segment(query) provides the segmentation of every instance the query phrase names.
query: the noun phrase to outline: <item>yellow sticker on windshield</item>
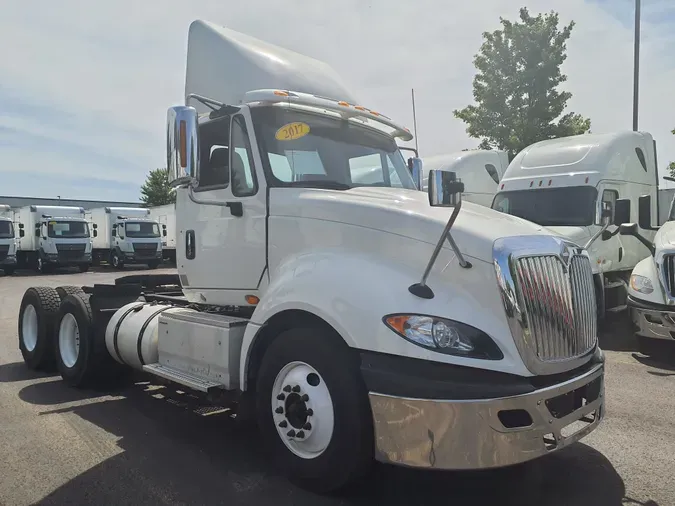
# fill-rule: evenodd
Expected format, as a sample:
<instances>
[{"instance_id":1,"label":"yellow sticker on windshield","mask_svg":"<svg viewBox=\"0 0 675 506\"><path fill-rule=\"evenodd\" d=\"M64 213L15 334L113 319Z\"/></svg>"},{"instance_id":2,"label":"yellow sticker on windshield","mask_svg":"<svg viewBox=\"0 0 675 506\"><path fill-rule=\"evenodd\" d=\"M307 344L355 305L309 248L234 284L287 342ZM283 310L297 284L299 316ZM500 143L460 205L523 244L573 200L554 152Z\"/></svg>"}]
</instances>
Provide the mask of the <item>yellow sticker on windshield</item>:
<instances>
[{"instance_id":1,"label":"yellow sticker on windshield","mask_svg":"<svg viewBox=\"0 0 675 506\"><path fill-rule=\"evenodd\" d=\"M306 135L310 132L310 126L305 123L299 122L294 122L285 125L278 129L275 135L275 138L280 141L290 141L298 139Z\"/></svg>"},{"instance_id":2,"label":"yellow sticker on windshield","mask_svg":"<svg viewBox=\"0 0 675 506\"><path fill-rule=\"evenodd\" d=\"M54 221L51 221L47 224L52 225L54 225L58 222Z\"/></svg>"}]
</instances>

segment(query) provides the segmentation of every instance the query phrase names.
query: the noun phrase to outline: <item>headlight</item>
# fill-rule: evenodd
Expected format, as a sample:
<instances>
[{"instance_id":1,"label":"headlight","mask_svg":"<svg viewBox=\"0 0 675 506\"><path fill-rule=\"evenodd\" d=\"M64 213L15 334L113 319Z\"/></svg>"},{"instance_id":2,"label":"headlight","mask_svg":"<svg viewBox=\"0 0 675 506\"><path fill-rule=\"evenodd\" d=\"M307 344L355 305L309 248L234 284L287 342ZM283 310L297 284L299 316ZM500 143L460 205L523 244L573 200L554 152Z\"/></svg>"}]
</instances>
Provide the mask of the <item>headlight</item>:
<instances>
[{"instance_id":1,"label":"headlight","mask_svg":"<svg viewBox=\"0 0 675 506\"><path fill-rule=\"evenodd\" d=\"M638 292L646 294L651 294L654 290L652 283L650 279L646 277L633 274L630 278L630 285L632 289Z\"/></svg>"},{"instance_id":2,"label":"headlight","mask_svg":"<svg viewBox=\"0 0 675 506\"><path fill-rule=\"evenodd\" d=\"M384 323L391 329L405 339L422 347L446 354L478 359L493 360L503 360L503 354L494 341L485 333L471 326L458 322L446 319L422 315L414 315L396 314L383 317Z\"/></svg>"}]
</instances>

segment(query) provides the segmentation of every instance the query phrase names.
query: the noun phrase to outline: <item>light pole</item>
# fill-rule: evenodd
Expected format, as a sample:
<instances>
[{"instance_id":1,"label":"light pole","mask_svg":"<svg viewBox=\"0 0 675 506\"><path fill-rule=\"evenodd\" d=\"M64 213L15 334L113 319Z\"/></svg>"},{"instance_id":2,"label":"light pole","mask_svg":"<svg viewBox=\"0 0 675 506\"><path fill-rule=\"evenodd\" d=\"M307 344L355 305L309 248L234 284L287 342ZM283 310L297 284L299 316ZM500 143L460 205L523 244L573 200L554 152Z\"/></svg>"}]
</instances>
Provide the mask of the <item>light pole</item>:
<instances>
[{"instance_id":1,"label":"light pole","mask_svg":"<svg viewBox=\"0 0 675 506\"><path fill-rule=\"evenodd\" d=\"M633 130L638 131L638 114L639 92L639 63L640 41L640 24L641 4L641 0L635 0L635 23L634 46L634 65L633 88Z\"/></svg>"}]
</instances>

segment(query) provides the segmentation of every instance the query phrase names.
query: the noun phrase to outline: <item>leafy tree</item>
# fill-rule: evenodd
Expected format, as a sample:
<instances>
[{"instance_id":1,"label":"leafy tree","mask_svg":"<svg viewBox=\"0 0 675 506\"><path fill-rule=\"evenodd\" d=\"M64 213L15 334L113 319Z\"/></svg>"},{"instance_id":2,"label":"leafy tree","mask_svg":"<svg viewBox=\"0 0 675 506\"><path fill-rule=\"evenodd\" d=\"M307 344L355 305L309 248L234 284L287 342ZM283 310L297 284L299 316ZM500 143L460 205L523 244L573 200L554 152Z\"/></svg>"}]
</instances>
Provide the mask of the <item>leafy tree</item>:
<instances>
[{"instance_id":1,"label":"leafy tree","mask_svg":"<svg viewBox=\"0 0 675 506\"><path fill-rule=\"evenodd\" d=\"M473 79L473 94L476 104L454 111L454 116L466 123L468 136L481 139L479 149L506 149L511 159L519 151L531 144L542 140L590 132L590 120L572 112L563 113L572 94L556 88L567 80L567 76L561 73L560 67L566 58L566 44L574 26L573 22L559 30L559 15L552 11L545 15L531 16L526 7L519 10L520 22L512 22L500 17L501 29L483 33L484 41L474 59L474 64L478 72Z\"/></svg>"},{"instance_id":2,"label":"leafy tree","mask_svg":"<svg viewBox=\"0 0 675 506\"><path fill-rule=\"evenodd\" d=\"M175 191L169 185L167 170L160 167L149 172L145 182L141 188L141 197L144 207L150 207L164 205L174 203L176 198Z\"/></svg>"}]
</instances>

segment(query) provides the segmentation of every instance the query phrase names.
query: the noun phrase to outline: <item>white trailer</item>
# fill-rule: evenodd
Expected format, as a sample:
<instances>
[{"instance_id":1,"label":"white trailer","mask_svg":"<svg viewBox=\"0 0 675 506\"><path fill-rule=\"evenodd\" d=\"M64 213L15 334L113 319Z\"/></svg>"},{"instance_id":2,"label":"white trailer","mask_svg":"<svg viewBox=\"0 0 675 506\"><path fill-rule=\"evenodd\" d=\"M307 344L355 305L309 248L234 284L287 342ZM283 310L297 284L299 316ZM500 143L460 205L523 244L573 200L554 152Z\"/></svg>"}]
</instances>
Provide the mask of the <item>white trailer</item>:
<instances>
[{"instance_id":1,"label":"white trailer","mask_svg":"<svg viewBox=\"0 0 675 506\"><path fill-rule=\"evenodd\" d=\"M147 264L150 269L157 268L162 259L162 232L158 222L150 217L150 209L142 208L116 207L103 207L89 210L86 215L93 228L93 257L95 265L106 262L116 269L123 269L125 264Z\"/></svg>"},{"instance_id":2,"label":"white trailer","mask_svg":"<svg viewBox=\"0 0 675 506\"><path fill-rule=\"evenodd\" d=\"M603 227L603 206L614 206L618 200L625 200L619 217L613 211L612 224L636 221L639 198L643 195L651 195L651 216L659 216L658 182L655 141L649 133L626 131L603 134L587 134L538 142L524 149L513 159L500 183L498 192L492 205L493 209L520 217L545 227L550 231L588 249L591 256L599 300L599 318L603 318L607 312L623 311L627 308L626 289L630 274L635 265L650 253L636 238L620 235L617 227ZM650 241L654 236L654 230L640 230Z\"/></svg>"},{"instance_id":3,"label":"white trailer","mask_svg":"<svg viewBox=\"0 0 675 506\"><path fill-rule=\"evenodd\" d=\"M83 207L30 205L16 209L14 213L14 220L20 236L19 247L17 254L18 268L33 267L39 272L44 273L50 272L53 268L76 266L83 272L88 272L92 262L92 244L89 226L85 218L85 211Z\"/></svg>"},{"instance_id":4,"label":"white trailer","mask_svg":"<svg viewBox=\"0 0 675 506\"><path fill-rule=\"evenodd\" d=\"M424 166L423 189L427 190L429 170L441 170L455 172L458 179L464 183L465 191L461 197L467 201L490 207L498 188L498 184L505 172L509 164L507 152L498 150L469 150L430 157L423 159Z\"/></svg>"},{"instance_id":5,"label":"white trailer","mask_svg":"<svg viewBox=\"0 0 675 506\"><path fill-rule=\"evenodd\" d=\"M18 239L16 236L13 220L13 212L9 205L0 205L0 269L7 275L13 274L16 269L17 261L16 256L18 245Z\"/></svg>"},{"instance_id":6,"label":"white trailer","mask_svg":"<svg viewBox=\"0 0 675 506\"><path fill-rule=\"evenodd\" d=\"M150 207L150 217L159 223L163 233L162 244L163 258L174 264L176 261L176 226L175 203L161 206Z\"/></svg>"},{"instance_id":7,"label":"white trailer","mask_svg":"<svg viewBox=\"0 0 675 506\"><path fill-rule=\"evenodd\" d=\"M58 290L36 286L25 291L19 314L19 343L27 366L39 369L53 357L65 382L79 387L123 368L140 370L232 409L237 420L257 423L274 459L296 484L320 492L336 490L364 476L375 459L391 464L430 469L474 469L506 466L541 457L574 443L598 427L604 415L604 357L597 340L592 271L587 251L533 224L460 199L463 187L452 172L431 171L428 193L419 192L421 160L413 159L413 178L395 142L413 139L408 129L352 100L323 63L206 22L194 21L188 34L186 106L170 107L166 122L169 182L176 190L178 275L147 275L119 277L113 285L95 285L57 299ZM375 155L383 161L379 180L368 185L352 182L352 162ZM24 344L40 341L34 353ZM545 268L552 276L540 276L538 268Z\"/></svg>"}]
</instances>

